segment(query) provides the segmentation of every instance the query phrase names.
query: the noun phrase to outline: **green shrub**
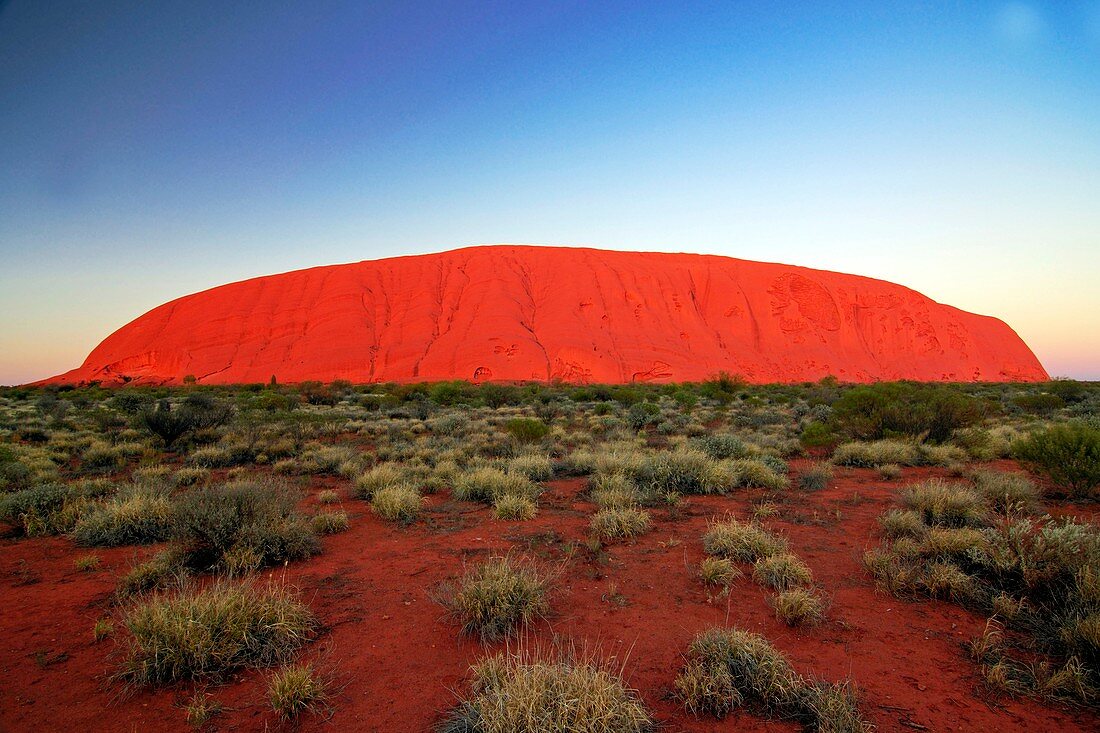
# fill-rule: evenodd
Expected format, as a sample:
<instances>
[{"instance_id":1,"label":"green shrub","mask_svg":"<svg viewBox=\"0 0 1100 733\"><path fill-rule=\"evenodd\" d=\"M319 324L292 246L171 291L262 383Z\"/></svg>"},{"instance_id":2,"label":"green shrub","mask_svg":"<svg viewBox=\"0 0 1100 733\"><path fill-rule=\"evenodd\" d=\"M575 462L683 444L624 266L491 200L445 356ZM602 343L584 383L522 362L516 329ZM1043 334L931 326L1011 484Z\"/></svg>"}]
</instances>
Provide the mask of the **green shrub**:
<instances>
[{"instance_id":1,"label":"green shrub","mask_svg":"<svg viewBox=\"0 0 1100 733\"><path fill-rule=\"evenodd\" d=\"M242 667L268 666L286 661L296 650L312 637L317 624L312 614L288 588L272 584L262 588L220 582L204 589L186 588L177 593L159 595L139 601L124 611L123 622L130 634L125 658L119 676L130 683L141 686L204 678L222 679L226 674Z\"/></svg>"},{"instance_id":2,"label":"green shrub","mask_svg":"<svg viewBox=\"0 0 1100 733\"><path fill-rule=\"evenodd\" d=\"M550 427L540 420L532 418L515 418L508 421L505 425L505 431L519 442L524 443L533 443L541 440L549 433Z\"/></svg>"},{"instance_id":3,"label":"green shrub","mask_svg":"<svg viewBox=\"0 0 1100 733\"><path fill-rule=\"evenodd\" d=\"M174 408L169 400L162 400L153 408L145 408L139 414L138 421L152 433L161 438L166 448L170 448L183 436L202 429L211 429L227 423L233 416L232 408L202 395L195 394L188 397L182 405Z\"/></svg>"},{"instance_id":4,"label":"green shrub","mask_svg":"<svg viewBox=\"0 0 1100 733\"><path fill-rule=\"evenodd\" d=\"M631 406L627 415L627 422L633 430L640 430L646 427L657 423L660 416L660 410L659 406L653 403L645 402L641 402Z\"/></svg>"},{"instance_id":5,"label":"green shrub","mask_svg":"<svg viewBox=\"0 0 1100 733\"><path fill-rule=\"evenodd\" d=\"M456 586L444 586L437 598L461 625L463 633L477 635L484 640L492 640L504 637L546 615L549 610L549 578L533 564L505 556L492 558L467 570Z\"/></svg>"},{"instance_id":6,"label":"green shrub","mask_svg":"<svg viewBox=\"0 0 1100 733\"><path fill-rule=\"evenodd\" d=\"M828 425L824 423L815 421L810 421L803 429L800 435L799 439L802 445L808 448L830 448L836 445L839 440L839 438L833 429Z\"/></svg>"},{"instance_id":7,"label":"green shrub","mask_svg":"<svg viewBox=\"0 0 1100 733\"><path fill-rule=\"evenodd\" d=\"M859 440L878 440L895 436L907 436L937 443L948 441L956 430L974 424L986 414L988 408L979 400L949 387L897 382L891 382L855 387L848 390L832 406L830 422L839 432Z\"/></svg>"},{"instance_id":8,"label":"green shrub","mask_svg":"<svg viewBox=\"0 0 1100 733\"><path fill-rule=\"evenodd\" d=\"M637 695L628 689L620 676L596 663L578 663L570 657L564 659L524 659L518 656L498 656L485 660L474 668L473 694L452 711L438 730L442 733L641 733L654 730L653 723Z\"/></svg>"},{"instance_id":9,"label":"green shrub","mask_svg":"<svg viewBox=\"0 0 1100 733\"><path fill-rule=\"evenodd\" d=\"M1100 429L1079 422L1053 426L1017 442L1013 447L1013 455L1034 469L1047 475L1057 487L1074 497L1083 498L1090 496L1093 490L1100 485Z\"/></svg>"},{"instance_id":10,"label":"green shrub","mask_svg":"<svg viewBox=\"0 0 1100 733\"><path fill-rule=\"evenodd\" d=\"M269 481L241 481L197 489L183 496L178 502L173 534L187 556L189 565L203 569L219 566L236 570L249 570L260 566L309 557L317 553L320 546L307 518L295 510L300 495L283 482Z\"/></svg>"}]
</instances>

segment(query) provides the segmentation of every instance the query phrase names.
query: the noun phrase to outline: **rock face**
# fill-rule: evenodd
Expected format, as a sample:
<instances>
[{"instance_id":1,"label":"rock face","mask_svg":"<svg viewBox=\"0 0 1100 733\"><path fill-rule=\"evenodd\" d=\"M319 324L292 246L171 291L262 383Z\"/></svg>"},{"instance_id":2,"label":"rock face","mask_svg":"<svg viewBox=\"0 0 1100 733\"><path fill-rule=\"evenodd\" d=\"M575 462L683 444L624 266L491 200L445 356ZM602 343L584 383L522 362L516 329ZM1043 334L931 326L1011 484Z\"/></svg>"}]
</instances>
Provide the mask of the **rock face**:
<instances>
[{"instance_id":1,"label":"rock face","mask_svg":"<svg viewBox=\"0 0 1100 733\"><path fill-rule=\"evenodd\" d=\"M714 256L501 245L308 269L233 283L177 299L146 313L105 339L78 368L45 381L52 383L178 383L191 374L201 383L332 381L530 380L604 383L698 381L724 371L758 382L803 382L833 375L843 381L912 379L926 381L1038 381L1049 377L1025 343L1004 322L937 303L905 287L857 276Z\"/></svg>"}]
</instances>

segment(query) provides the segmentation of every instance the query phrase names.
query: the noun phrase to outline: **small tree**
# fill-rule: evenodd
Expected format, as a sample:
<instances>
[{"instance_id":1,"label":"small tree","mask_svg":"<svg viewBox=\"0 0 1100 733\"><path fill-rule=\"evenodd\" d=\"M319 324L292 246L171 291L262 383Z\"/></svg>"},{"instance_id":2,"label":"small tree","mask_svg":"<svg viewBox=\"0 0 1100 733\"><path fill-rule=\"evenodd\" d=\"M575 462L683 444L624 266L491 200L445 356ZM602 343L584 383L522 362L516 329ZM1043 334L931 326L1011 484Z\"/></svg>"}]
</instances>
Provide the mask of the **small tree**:
<instances>
[{"instance_id":1,"label":"small tree","mask_svg":"<svg viewBox=\"0 0 1100 733\"><path fill-rule=\"evenodd\" d=\"M173 410L171 403L167 400L160 400L154 408L145 410L140 413L140 422L154 434L161 438L166 448L170 448L178 439L195 428L194 420L190 411L186 409Z\"/></svg>"}]
</instances>

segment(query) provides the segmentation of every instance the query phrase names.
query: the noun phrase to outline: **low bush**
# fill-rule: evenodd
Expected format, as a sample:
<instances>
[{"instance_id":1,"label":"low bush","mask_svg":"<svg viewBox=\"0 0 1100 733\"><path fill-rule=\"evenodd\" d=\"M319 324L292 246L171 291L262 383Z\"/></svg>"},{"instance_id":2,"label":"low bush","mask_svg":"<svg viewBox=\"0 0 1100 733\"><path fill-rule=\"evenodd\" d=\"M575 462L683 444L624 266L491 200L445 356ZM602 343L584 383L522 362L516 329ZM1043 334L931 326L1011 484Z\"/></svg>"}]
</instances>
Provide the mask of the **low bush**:
<instances>
[{"instance_id":1,"label":"low bush","mask_svg":"<svg viewBox=\"0 0 1100 733\"><path fill-rule=\"evenodd\" d=\"M646 457L634 473L634 481L644 494L661 495L672 493L687 494L707 494L724 493L731 488L732 481L728 472L722 470L721 464L700 451L690 450L665 451Z\"/></svg>"},{"instance_id":2,"label":"low bush","mask_svg":"<svg viewBox=\"0 0 1100 733\"><path fill-rule=\"evenodd\" d=\"M100 493L95 489L73 484L49 483L0 496L0 520L21 528L26 536L40 536L61 534L70 532L83 515L93 507L93 499Z\"/></svg>"},{"instance_id":3,"label":"low bush","mask_svg":"<svg viewBox=\"0 0 1100 733\"><path fill-rule=\"evenodd\" d=\"M300 495L284 483L272 480L236 482L197 489L178 499L173 534L187 557L187 565L201 569L220 568L235 571L248 571L266 565L309 557L317 553L320 546L307 518L295 509Z\"/></svg>"},{"instance_id":4,"label":"low bush","mask_svg":"<svg viewBox=\"0 0 1100 733\"><path fill-rule=\"evenodd\" d=\"M386 462L376 465L358 477L355 482L354 497L370 501L375 493L384 488L404 485L410 483L411 477L410 472L404 467L398 464Z\"/></svg>"},{"instance_id":5,"label":"low bush","mask_svg":"<svg viewBox=\"0 0 1100 733\"><path fill-rule=\"evenodd\" d=\"M533 481L546 481L553 477L553 468L550 458L544 455L525 454L515 457L508 462L507 473L523 476Z\"/></svg>"},{"instance_id":6,"label":"low bush","mask_svg":"<svg viewBox=\"0 0 1100 733\"><path fill-rule=\"evenodd\" d=\"M1075 498L1088 498L1100 484L1100 429L1080 422L1053 426L1019 441L1012 448L1014 456L1035 470L1047 475L1058 489Z\"/></svg>"},{"instance_id":7,"label":"low bush","mask_svg":"<svg viewBox=\"0 0 1100 733\"><path fill-rule=\"evenodd\" d=\"M438 730L442 733L640 733L654 730L654 724L637 695L627 688L620 675L595 662L577 662L572 659L526 659L518 655L500 656L487 659L473 668L472 694L450 713Z\"/></svg>"},{"instance_id":8,"label":"low bush","mask_svg":"<svg viewBox=\"0 0 1100 733\"><path fill-rule=\"evenodd\" d=\"M749 449L741 439L733 435L725 434L716 434L702 437L692 440L692 444L711 458L716 460L727 459L738 459L748 457Z\"/></svg>"},{"instance_id":9,"label":"low bush","mask_svg":"<svg viewBox=\"0 0 1100 733\"><path fill-rule=\"evenodd\" d=\"M786 474L787 468L783 462L770 456L766 456L761 459L739 459L726 462L723 467L729 474L728 482L731 487L746 488L764 488L774 490L786 489L790 483Z\"/></svg>"},{"instance_id":10,"label":"low bush","mask_svg":"<svg viewBox=\"0 0 1100 733\"><path fill-rule=\"evenodd\" d=\"M81 467L86 470L110 472L118 471L126 465L126 459L119 448L102 442L95 442L88 446L81 455Z\"/></svg>"},{"instance_id":11,"label":"low bush","mask_svg":"<svg viewBox=\"0 0 1100 733\"><path fill-rule=\"evenodd\" d=\"M833 405L829 423L839 432L859 440L877 440L894 436L908 436L937 443L948 441L955 431L978 422L987 412L987 406L980 400L948 387L901 382L885 382L848 389Z\"/></svg>"},{"instance_id":12,"label":"low bush","mask_svg":"<svg viewBox=\"0 0 1100 733\"><path fill-rule=\"evenodd\" d=\"M550 429L548 425L540 420L532 418L515 418L508 421L504 427L506 432L516 440L521 443L532 443L540 441L548 434Z\"/></svg>"},{"instance_id":13,"label":"low bush","mask_svg":"<svg viewBox=\"0 0 1100 733\"><path fill-rule=\"evenodd\" d=\"M505 556L491 558L467 570L455 586L443 586L436 598L461 625L463 633L476 635L485 640L494 640L511 634L548 613L550 578L532 563Z\"/></svg>"},{"instance_id":14,"label":"low bush","mask_svg":"<svg viewBox=\"0 0 1100 733\"><path fill-rule=\"evenodd\" d=\"M124 611L123 623L130 635L119 676L129 683L140 686L204 678L223 679L226 674L242 667L269 666L287 661L293 653L313 636L317 623L310 610L299 601L295 593L286 587L272 584L261 587L220 582L203 589L191 588L142 599Z\"/></svg>"},{"instance_id":15,"label":"low bush","mask_svg":"<svg viewBox=\"0 0 1100 733\"><path fill-rule=\"evenodd\" d=\"M639 503L642 498L640 493L629 478L619 473L611 474L597 474L591 479L589 495L592 502L601 508L623 508L633 506Z\"/></svg>"}]
</instances>

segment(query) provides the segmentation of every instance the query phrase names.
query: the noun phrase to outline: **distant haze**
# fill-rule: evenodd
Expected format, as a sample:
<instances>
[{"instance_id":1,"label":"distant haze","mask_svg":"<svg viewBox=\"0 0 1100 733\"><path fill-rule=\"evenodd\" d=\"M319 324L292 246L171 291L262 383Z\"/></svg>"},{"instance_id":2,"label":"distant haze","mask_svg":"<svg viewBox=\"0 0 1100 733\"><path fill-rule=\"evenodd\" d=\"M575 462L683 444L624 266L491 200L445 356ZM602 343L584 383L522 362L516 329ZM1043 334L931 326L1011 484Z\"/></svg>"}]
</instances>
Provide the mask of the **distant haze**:
<instances>
[{"instance_id":1,"label":"distant haze","mask_svg":"<svg viewBox=\"0 0 1100 733\"><path fill-rule=\"evenodd\" d=\"M716 254L866 275L910 286L938 301L1005 320L1028 343L1051 375L1100 380L1100 4L1095 2L841 3L738 2L680 8L671 3L351 3L64 2L17 0L0 5L0 384L20 383L73 369L105 336L144 312L175 297L235 280L306 267L501 242Z\"/></svg>"}]
</instances>

